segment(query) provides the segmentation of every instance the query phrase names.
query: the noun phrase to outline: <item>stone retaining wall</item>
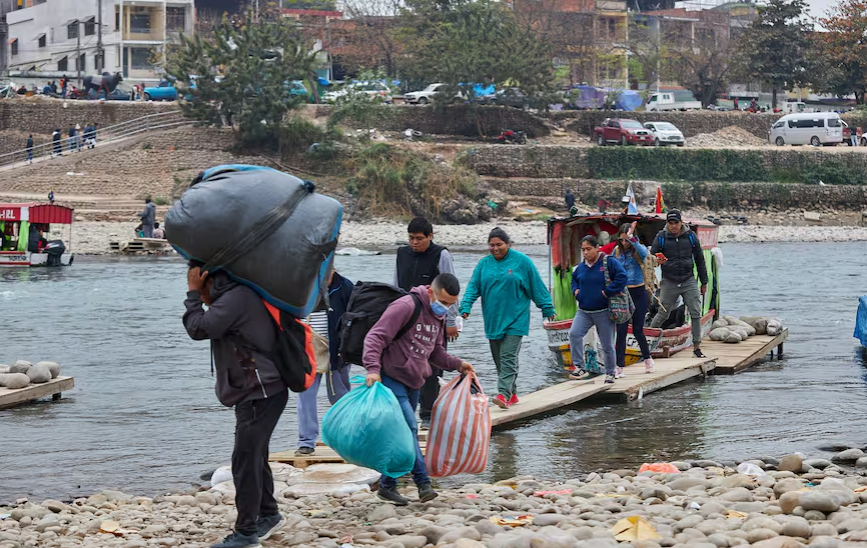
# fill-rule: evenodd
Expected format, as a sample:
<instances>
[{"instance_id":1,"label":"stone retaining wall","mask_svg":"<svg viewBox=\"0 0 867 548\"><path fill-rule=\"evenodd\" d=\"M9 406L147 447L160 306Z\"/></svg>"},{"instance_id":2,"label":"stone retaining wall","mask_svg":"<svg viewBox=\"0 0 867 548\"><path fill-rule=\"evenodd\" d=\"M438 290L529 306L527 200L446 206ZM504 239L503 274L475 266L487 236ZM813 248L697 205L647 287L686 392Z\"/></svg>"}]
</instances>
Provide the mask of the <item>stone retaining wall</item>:
<instances>
[{"instance_id":1,"label":"stone retaining wall","mask_svg":"<svg viewBox=\"0 0 867 548\"><path fill-rule=\"evenodd\" d=\"M755 181L810 182L804 178L826 179L826 183L864 182L864 175L867 171L867 153L861 150L827 150L811 148L707 149L597 147L581 148L557 145L504 146L500 145L478 145L462 156L461 160L481 175L501 177L554 178L560 177L629 179L649 178L673 181L682 180L701 182L711 180L734 182ZM670 178L659 177L658 173L676 174Z\"/></svg>"},{"instance_id":2,"label":"stone retaining wall","mask_svg":"<svg viewBox=\"0 0 867 548\"><path fill-rule=\"evenodd\" d=\"M98 123L101 127L105 127L149 115L164 112L180 110L175 102L154 102L84 101L66 101L58 99L38 98L28 99L13 99L0 101L0 130L14 130L37 134L51 134L54 129L61 129L65 135L69 127L79 123L82 127L89 123ZM25 147L23 142L19 148Z\"/></svg>"},{"instance_id":3,"label":"stone retaining wall","mask_svg":"<svg viewBox=\"0 0 867 548\"><path fill-rule=\"evenodd\" d=\"M657 187L662 187L667 207L674 208L704 207L714 210L741 208L749 209L762 208L824 210L829 208L860 212L867 203L867 186L832 185L821 186L785 183L661 183L653 181L633 181L633 187L639 203L649 203L654 198ZM502 179L492 178L485 181L493 188L514 196L563 197L567 190L572 190L578 202L593 205L603 198L617 204L627 185L621 181L556 178L520 178Z\"/></svg>"}]
</instances>

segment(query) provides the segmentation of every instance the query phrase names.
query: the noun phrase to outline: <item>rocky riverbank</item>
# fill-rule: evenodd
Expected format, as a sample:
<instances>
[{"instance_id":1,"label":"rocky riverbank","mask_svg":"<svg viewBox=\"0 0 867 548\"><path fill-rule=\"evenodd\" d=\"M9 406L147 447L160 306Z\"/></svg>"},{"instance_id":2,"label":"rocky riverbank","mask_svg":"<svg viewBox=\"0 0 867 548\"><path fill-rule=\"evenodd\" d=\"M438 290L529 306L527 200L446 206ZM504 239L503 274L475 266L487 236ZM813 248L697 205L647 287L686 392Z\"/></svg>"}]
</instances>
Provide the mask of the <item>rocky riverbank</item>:
<instances>
[{"instance_id":1,"label":"rocky riverbank","mask_svg":"<svg viewBox=\"0 0 867 548\"><path fill-rule=\"evenodd\" d=\"M720 227L720 242L822 242L867 241L867 227L781 226L735 225ZM436 225L436 241L442 245L455 246L485 246L490 230L496 226L504 228L518 245L546 245L546 223L539 221L522 222L504 221L472 225ZM406 238L406 224L392 221L366 222L365 223L345 222L341 230L340 247L354 247L366 249L392 249L398 242L403 243ZM114 253L109 250L109 241L128 241L132 239L136 223L89 222L77 222L75 226L73 236L73 249L76 254L89 255L105 255Z\"/></svg>"},{"instance_id":2,"label":"rocky riverbank","mask_svg":"<svg viewBox=\"0 0 867 548\"><path fill-rule=\"evenodd\" d=\"M581 474L561 484L530 477L516 477L493 484L468 484L459 489L443 490L435 501L398 508L378 500L371 491L339 492L294 498L286 482L278 481L274 486L287 524L264 545L316 548L375 546L394 548L600 548L622 546L641 548L724 548L749 545L759 548L846 548L867 545L867 477L848 466L864 463L861 449L847 447L830 460L791 455L781 458L765 457L740 463L706 461L670 462L672 473L626 470ZM8 508L0 507L0 548L42 547L47 548L87 547L92 548L204 547L224 535L236 516L233 490L214 488L208 491L149 498L109 491L68 502L49 500L37 504L23 500ZM406 488L407 497L416 499L415 488ZM293 476L276 474L275 480Z\"/></svg>"}]
</instances>

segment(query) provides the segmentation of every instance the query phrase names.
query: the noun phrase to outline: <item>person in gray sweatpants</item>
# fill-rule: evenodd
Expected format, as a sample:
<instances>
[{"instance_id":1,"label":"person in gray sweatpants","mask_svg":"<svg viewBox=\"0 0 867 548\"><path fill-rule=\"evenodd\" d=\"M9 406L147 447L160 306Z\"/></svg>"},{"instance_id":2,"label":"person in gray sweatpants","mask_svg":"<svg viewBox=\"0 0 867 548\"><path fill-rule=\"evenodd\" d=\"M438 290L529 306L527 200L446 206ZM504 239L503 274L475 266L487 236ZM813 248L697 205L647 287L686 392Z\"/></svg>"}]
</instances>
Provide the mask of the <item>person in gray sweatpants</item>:
<instances>
[{"instance_id":1,"label":"person in gray sweatpants","mask_svg":"<svg viewBox=\"0 0 867 548\"><path fill-rule=\"evenodd\" d=\"M318 374L310 388L299 394L297 408L299 441L295 456L305 456L314 454L320 429L317 405L319 387L324 379L328 399L331 406L352 389L349 382L350 364L343 363L339 356L339 339L338 332L340 320L346 309L352 292L353 284L334 270L329 283L329 294L330 308L328 312L322 311L312 313L308 321L312 329L328 340L329 350L329 368L326 373Z\"/></svg>"}]
</instances>

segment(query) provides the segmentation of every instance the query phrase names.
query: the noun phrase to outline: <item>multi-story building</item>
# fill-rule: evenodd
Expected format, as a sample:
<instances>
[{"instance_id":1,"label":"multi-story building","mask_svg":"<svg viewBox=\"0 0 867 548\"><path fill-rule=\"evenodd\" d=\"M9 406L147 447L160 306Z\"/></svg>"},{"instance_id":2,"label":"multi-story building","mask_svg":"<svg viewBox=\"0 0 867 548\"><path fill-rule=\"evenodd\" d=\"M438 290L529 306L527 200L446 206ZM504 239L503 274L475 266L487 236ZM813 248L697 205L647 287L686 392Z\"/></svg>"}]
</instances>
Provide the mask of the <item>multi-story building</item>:
<instances>
[{"instance_id":1,"label":"multi-story building","mask_svg":"<svg viewBox=\"0 0 867 548\"><path fill-rule=\"evenodd\" d=\"M10 77L54 79L64 75L75 77L79 72L83 76L100 72L121 72L124 78L138 82L152 82L160 80L162 54L167 44L178 39L181 32L192 33L194 28L194 0L40 0L27 0L31 5L6 14L8 29L6 62Z\"/></svg>"}]
</instances>

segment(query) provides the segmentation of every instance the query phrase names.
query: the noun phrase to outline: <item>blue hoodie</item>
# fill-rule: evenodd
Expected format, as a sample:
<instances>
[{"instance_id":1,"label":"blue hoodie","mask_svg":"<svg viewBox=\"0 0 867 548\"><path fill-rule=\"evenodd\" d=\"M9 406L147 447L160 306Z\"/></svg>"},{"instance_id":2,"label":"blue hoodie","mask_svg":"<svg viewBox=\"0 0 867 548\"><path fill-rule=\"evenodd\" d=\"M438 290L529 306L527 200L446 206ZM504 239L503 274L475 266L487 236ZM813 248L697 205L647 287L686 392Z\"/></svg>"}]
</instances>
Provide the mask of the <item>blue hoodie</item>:
<instances>
[{"instance_id":1,"label":"blue hoodie","mask_svg":"<svg viewBox=\"0 0 867 548\"><path fill-rule=\"evenodd\" d=\"M642 264L648 255L648 251L646 247L639 242L637 238L633 236L629 240L634 250L642 262L640 263L636 260L635 253L631 250L621 253L619 246L615 248L613 255L616 259L624 268L627 274L628 279L627 284L628 287L642 286L645 282L643 272Z\"/></svg>"},{"instance_id":2,"label":"blue hoodie","mask_svg":"<svg viewBox=\"0 0 867 548\"><path fill-rule=\"evenodd\" d=\"M603 261L605 254L600 252L596 262L592 266L588 266L584 260L576 268L572 275L572 294L578 289L577 301L580 310L587 312L603 311L609 308L608 298L625 290L628 278L626 271L618 260L611 258L607 261L611 283L606 287L603 269Z\"/></svg>"}]
</instances>

